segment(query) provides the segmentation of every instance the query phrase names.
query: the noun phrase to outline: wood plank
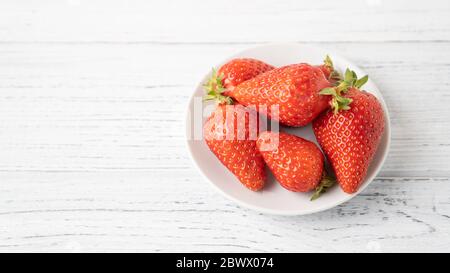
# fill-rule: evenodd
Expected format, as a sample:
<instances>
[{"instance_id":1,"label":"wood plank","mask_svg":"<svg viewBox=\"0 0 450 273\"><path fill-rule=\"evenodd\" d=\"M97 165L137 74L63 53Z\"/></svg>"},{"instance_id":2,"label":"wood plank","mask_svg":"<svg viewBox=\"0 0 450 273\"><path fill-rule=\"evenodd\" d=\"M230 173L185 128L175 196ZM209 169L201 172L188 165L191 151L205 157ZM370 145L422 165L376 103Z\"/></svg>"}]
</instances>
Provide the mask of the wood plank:
<instances>
[{"instance_id":1,"label":"wood plank","mask_svg":"<svg viewBox=\"0 0 450 273\"><path fill-rule=\"evenodd\" d=\"M320 1L279 1L273 0L259 1L255 0L249 1L230 0L224 1L152 1L128 1L86 0L52 1L4 1L0 5L0 40L4 42L41 42L45 41L72 42L101 42L120 41L126 43L140 41L160 43L239 42L244 43L284 41L421 41L450 40L450 26L448 22L450 11L449 1L443 0L436 0L431 4L419 1L351 0L337 2L332 0Z\"/></svg>"},{"instance_id":2,"label":"wood plank","mask_svg":"<svg viewBox=\"0 0 450 273\"><path fill-rule=\"evenodd\" d=\"M2 229L0 233L0 250L17 251L25 250L56 251L215 251L297 251L431 251L448 249L450 245L450 196L450 179L433 178L379 178L361 194L350 201L333 209L317 214L298 217L285 217L265 215L238 207L218 194L192 170L176 171L169 170L146 172L57 173L0 173L0 221Z\"/></svg>"}]
</instances>

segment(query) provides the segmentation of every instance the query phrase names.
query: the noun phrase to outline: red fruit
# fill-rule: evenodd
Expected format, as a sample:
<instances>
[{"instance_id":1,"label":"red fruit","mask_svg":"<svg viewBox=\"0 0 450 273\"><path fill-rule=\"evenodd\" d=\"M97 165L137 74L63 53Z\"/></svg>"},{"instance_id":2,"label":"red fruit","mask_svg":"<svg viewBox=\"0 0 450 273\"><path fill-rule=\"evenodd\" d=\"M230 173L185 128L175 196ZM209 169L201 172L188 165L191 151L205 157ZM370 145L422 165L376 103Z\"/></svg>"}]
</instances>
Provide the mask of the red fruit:
<instances>
[{"instance_id":1,"label":"red fruit","mask_svg":"<svg viewBox=\"0 0 450 273\"><path fill-rule=\"evenodd\" d=\"M366 176L368 168L379 145L384 129L384 116L382 107L378 100L371 94L352 87L345 95L341 95L339 90L331 91L330 90L324 92L331 92L334 97L332 102L335 112L331 111L326 112L313 122L313 129L316 137L324 152L328 158L335 172L337 180L343 190L347 193L352 193L356 192ZM363 78L359 82L351 79L346 72L347 83L349 79L353 86L360 87L368 78Z\"/></svg>"},{"instance_id":2,"label":"red fruit","mask_svg":"<svg viewBox=\"0 0 450 273\"><path fill-rule=\"evenodd\" d=\"M259 75L238 85L232 90L230 90L229 95L242 104L246 106L255 105L259 112L266 114L272 119L279 120L282 124L290 126L303 126L309 123L319 115L323 111L328 108L329 97L320 95L319 91L332 85L326 78L320 68L312 66L304 63L290 65L274 69ZM272 106L278 106L279 114L272 112Z\"/></svg>"},{"instance_id":3,"label":"red fruit","mask_svg":"<svg viewBox=\"0 0 450 273\"><path fill-rule=\"evenodd\" d=\"M317 188L323 177L324 171L324 157L321 151L315 144L300 137L284 133L266 132L262 132L257 141L257 146L266 163L273 173L278 182L285 188L291 191L298 192L307 192Z\"/></svg>"},{"instance_id":4,"label":"red fruit","mask_svg":"<svg viewBox=\"0 0 450 273\"><path fill-rule=\"evenodd\" d=\"M256 147L256 140L258 132L258 120L257 113L247 109L241 105L222 105L217 107L204 125L204 136L207 144L210 149L225 166L238 178L240 182L253 191L257 191L263 188L266 178L263 159Z\"/></svg>"},{"instance_id":5,"label":"red fruit","mask_svg":"<svg viewBox=\"0 0 450 273\"><path fill-rule=\"evenodd\" d=\"M253 78L258 75L268 71L274 69L275 67L257 59L247 58L238 58L230 61L221 66L217 72L213 70L213 74L205 86L208 93L206 99L213 99L230 104L231 102L227 96L229 96L229 91L235 88L236 86L245 81Z\"/></svg>"},{"instance_id":6,"label":"red fruit","mask_svg":"<svg viewBox=\"0 0 450 273\"><path fill-rule=\"evenodd\" d=\"M238 59L234 59L221 66L217 73L219 75L222 77L223 86L227 89L231 89L243 82L247 80L251 79L258 75L268 71L274 69L275 67L259 60L250 58L242 58Z\"/></svg>"},{"instance_id":7,"label":"red fruit","mask_svg":"<svg viewBox=\"0 0 450 273\"><path fill-rule=\"evenodd\" d=\"M332 71L328 66L324 65L319 65L318 68L321 69L321 70L326 78L329 79L330 79Z\"/></svg>"}]
</instances>

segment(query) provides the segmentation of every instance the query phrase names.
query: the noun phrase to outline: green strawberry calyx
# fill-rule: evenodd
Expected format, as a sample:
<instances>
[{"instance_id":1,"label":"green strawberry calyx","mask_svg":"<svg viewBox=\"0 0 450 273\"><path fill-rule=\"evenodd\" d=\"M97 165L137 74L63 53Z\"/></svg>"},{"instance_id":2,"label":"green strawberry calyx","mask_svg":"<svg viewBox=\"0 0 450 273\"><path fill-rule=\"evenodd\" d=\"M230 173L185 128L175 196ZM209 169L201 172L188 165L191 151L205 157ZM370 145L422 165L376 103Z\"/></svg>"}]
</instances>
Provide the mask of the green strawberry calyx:
<instances>
[{"instance_id":1,"label":"green strawberry calyx","mask_svg":"<svg viewBox=\"0 0 450 273\"><path fill-rule=\"evenodd\" d=\"M310 201L313 201L317 199L318 198L336 183L336 179L333 177L327 174L325 170L323 173L322 179L318 186L317 186L313 195L311 196Z\"/></svg>"},{"instance_id":2,"label":"green strawberry calyx","mask_svg":"<svg viewBox=\"0 0 450 273\"><path fill-rule=\"evenodd\" d=\"M355 72L347 68L345 72L343 77L339 75L340 80L337 81L333 87L328 87L321 90L318 94L325 95L331 95L332 99L330 103L332 109L335 114L342 110L349 110L352 99L344 96L350 88L355 88L360 89L368 80L368 74L358 80L358 78ZM332 64L331 60L328 55L324 61L327 66L327 62ZM332 73L340 74L333 68Z\"/></svg>"},{"instance_id":3,"label":"green strawberry calyx","mask_svg":"<svg viewBox=\"0 0 450 273\"><path fill-rule=\"evenodd\" d=\"M330 72L328 79L329 81L333 82L337 82L342 80L342 78L340 74L337 70L335 70L333 62L329 55L326 55L326 56L323 62L324 62L323 66L329 70Z\"/></svg>"},{"instance_id":4,"label":"green strawberry calyx","mask_svg":"<svg viewBox=\"0 0 450 273\"><path fill-rule=\"evenodd\" d=\"M222 93L227 90L226 89L223 85L223 80L224 76L223 74L219 75L218 76L217 70L213 68L212 71L212 75L207 82L203 85L205 89L206 93L206 94L203 99L204 101L208 101L212 100L217 102L219 104L233 104L233 101L231 97L227 96L226 96Z\"/></svg>"}]
</instances>

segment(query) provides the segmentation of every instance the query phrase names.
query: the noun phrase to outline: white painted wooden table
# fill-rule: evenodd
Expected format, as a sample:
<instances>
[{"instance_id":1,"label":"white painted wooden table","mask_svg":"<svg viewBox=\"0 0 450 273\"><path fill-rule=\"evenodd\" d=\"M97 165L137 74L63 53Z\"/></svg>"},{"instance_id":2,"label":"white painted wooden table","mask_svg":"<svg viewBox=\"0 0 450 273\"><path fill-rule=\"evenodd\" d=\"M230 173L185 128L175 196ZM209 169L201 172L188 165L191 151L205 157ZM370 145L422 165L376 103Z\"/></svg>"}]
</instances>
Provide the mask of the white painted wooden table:
<instances>
[{"instance_id":1,"label":"white painted wooden table","mask_svg":"<svg viewBox=\"0 0 450 273\"><path fill-rule=\"evenodd\" d=\"M109 1L105 0L33 1L2 0L0 4L0 251L150 251L154 252L199 251L242 252L251 251L431 251L450 251L450 2L446 0L432 1L390 1L382 0L352 1L240 1ZM379 177L358 197L334 209L313 215L298 217L279 217L260 214L240 207L220 195L202 179L191 163L184 145L183 124L187 100L195 84L212 65L241 49L270 42L300 42L329 48L349 58L369 72L382 91L390 109L393 135L390 155Z\"/></svg>"}]
</instances>

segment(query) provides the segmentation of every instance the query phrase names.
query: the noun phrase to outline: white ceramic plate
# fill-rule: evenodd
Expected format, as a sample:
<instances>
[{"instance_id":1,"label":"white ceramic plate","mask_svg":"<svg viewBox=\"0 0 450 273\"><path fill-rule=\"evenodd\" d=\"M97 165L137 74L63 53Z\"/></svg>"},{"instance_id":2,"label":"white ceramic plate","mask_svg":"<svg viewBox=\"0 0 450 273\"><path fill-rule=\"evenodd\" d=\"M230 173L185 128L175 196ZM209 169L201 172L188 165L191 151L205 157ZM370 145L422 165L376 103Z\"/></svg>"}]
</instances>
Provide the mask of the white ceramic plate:
<instances>
[{"instance_id":1,"label":"white ceramic plate","mask_svg":"<svg viewBox=\"0 0 450 273\"><path fill-rule=\"evenodd\" d=\"M186 122L186 134L188 150L195 164L203 175L219 192L243 206L265 213L284 215L300 215L313 213L329 209L349 200L365 189L375 177L380 170L387 156L390 142L390 124L388 110L380 92L370 77L363 89L375 95L383 106L386 120L385 131L377 152L371 164L365 180L357 193L349 195L343 192L337 184L315 201L310 201L311 193L296 193L288 191L277 183L268 169L268 180L264 189L259 192L253 192L244 187L231 172L225 168L208 148L204 141L195 139L194 130L199 130L202 123L194 123L194 106L204 94L202 85L211 75L210 70L198 84L189 101ZM356 72L359 78L367 74L348 60L328 50L299 44L272 44L251 48L243 51L216 65L216 69L228 60L239 57L247 57L259 59L275 66L281 66L294 63L306 62L313 64L322 64L324 57L328 54L332 59L337 70L343 72L347 67ZM300 128L289 128L283 127L284 131L303 137L317 143L310 125Z\"/></svg>"}]
</instances>

